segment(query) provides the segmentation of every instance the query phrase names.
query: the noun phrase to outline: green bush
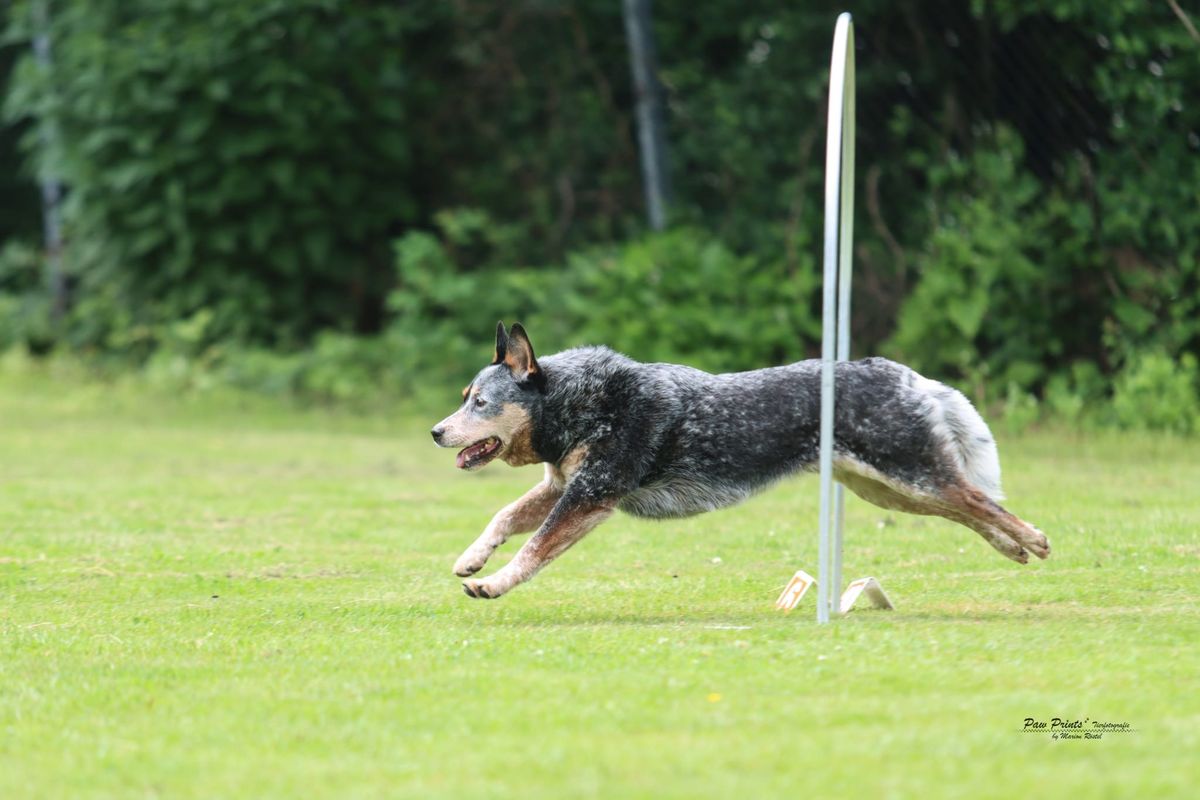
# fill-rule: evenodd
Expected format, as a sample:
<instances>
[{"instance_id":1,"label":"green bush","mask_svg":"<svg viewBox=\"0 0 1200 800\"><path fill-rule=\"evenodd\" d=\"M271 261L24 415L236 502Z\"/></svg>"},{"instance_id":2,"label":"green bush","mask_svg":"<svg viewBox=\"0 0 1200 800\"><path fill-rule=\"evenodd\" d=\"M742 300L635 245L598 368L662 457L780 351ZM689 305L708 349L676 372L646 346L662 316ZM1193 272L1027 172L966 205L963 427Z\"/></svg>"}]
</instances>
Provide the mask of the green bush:
<instances>
[{"instance_id":1,"label":"green bush","mask_svg":"<svg viewBox=\"0 0 1200 800\"><path fill-rule=\"evenodd\" d=\"M819 337L819 320L810 312L815 284L812 267L791 275L783 265L737 255L716 240L696 230L684 229L645 236L620 247L593 248L570 256L561 268L495 267L472 269L455 260L455 216L443 218L443 238L424 233L411 233L396 244L399 284L388 300L394 319L384 336L395 347L396 369L424 380L460 378L478 368L491 348L490 330L496 320L523 321L540 350L551 351L579 344L605 344L646 361L683 361L708 370L734 370L783 363L805 357Z\"/></svg>"},{"instance_id":2,"label":"green bush","mask_svg":"<svg viewBox=\"0 0 1200 800\"><path fill-rule=\"evenodd\" d=\"M1067 369L1056 373L1049 378L1044 391L1044 405L1055 419L1073 427L1087 424L1091 425L1105 422L1109 382L1094 363L1086 361L1076 361Z\"/></svg>"},{"instance_id":3,"label":"green bush","mask_svg":"<svg viewBox=\"0 0 1200 800\"><path fill-rule=\"evenodd\" d=\"M209 310L209 337L283 344L299 342L322 326L349 327L376 317L391 272L386 240L411 207L402 38L408 13L398 4L361 3L350 0L207 0L71 0L53 5L54 66L48 74L29 59L19 66L8 102L9 115L54 125L58 146L39 152L41 166L67 183L65 263L81 298L72 330L74 342L111 346L110 336L130 327L167 322Z\"/></svg>"},{"instance_id":4,"label":"green bush","mask_svg":"<svg viewBox=\"0 0 1200 800\"><path fill-rule=\"evenodd\" d=\"M15 295L0 292L0 353L9 348L16 347L36 352L46 349L51 338L48 304L44 296L35 294Z\"/></svg>"},{"instance_id":5,"label":"green bush","mask_svg":"<svg viewBox=\"0 0 1200 800\"><path fill-rule=\"evenodd\" d=\"M0 11L9 24L0 69L20 52L7 103L12 124L0 137L0 164L12 164L11 139L23 130L40 168L67 181L65 262L74 304L64 326L50 326L43 279L0 286L0 344L46 350L57 340L98 358L142 365L163 379L196 381L225 369L234 382L344 397L369 379L401 388L458 375L488 352L487 330L495 319L523 318L541 347L603 341L641 358L672 358L719 370L790 360L815 352L824 118L830 33L839 3L656 2L654 24L665 96L674 231L645 235L627 44L619 4L608 0L418 3L338 0L62 0L50 4L55 66L46 74L28 56L30 3L19 0ZM1189 91L1200 82L1195 43L1168 5L1125 0L938 4L866 1L855 4L859 107L855 266L855 351L891 355L999 407L1040 396L1045 411L1082 425L1114 421L1112 376L1149 352L1177 361L1200 346L1200 108ZM35 204L0 227L28 237L38 211ZM37 145L36 126L58 132L57 147Z\"/></svg>"},{"instance_id":6,"label":"green bush","mask_svg":"<svg viewBox=\"0 0 1200 800\"><path fill-rule=\"evenodd\" d=\"M411 233L395 243L397 286L388 297L387 306L392 318L383 338L393 346L393 368L415 381L436 383L461 379L466 372L478 368L492 351L492 333L497 320L523 320L534 332L535 342L540 340L542 313L550 309L549 294L554 287L555 276L553 270L516 267L477 269L454 258L463 251L455 240L457 214L441 217L444 239L425 232Z\"/></svg>"},{"instance_id":7,"label":"green bush","mask_svg":"<svg viewBox=\"0 0 1200 800\"><path fill-rule=\"evenodd\" d=\"M23 159L19 142L27 131L24 125L0 125L0 246L14 239L31 238L40 235L40 200L37 186ZM6 39L0 34L0 90L6 93L14 62L29 53L25 42ZM0 5L0 31L8 30L12 10L10 2Z\"/></svg>"},{"instance_id":8,"label":"green bush","mask_svg":"<svg viewBox=\"0 0 1200 800\"><path fill-rule=\"evenodd\" d=\"M151 385L174 391L205 392L225 387L282 398L356 405L368 405L387 398L407 397L418 393L395 366L391 344L379 338L326 332L319 335L311 347L289 352L241 345L208 347L195 353L164 347L157 348L137 373Z\"/></svg>"},{"instance_id":9,"label":"green bush","mask_svg":"<svg viewBox=\"0 0 1200 800\"><path fill-rule=\"evenodd\" d=\"M1037 398L1031 394L1022 390L1015 382L1010 382L1007 387L1003 407L1002 419L1005 427L1009 432L1015 434L1023 432L1038 422L1040 415L1040 407Z\"/></svg>"},{"instance_id":10,"label":"green bush","mask_svg":"<svg viewBox=\"0 0 1200 800\"><path fill-rule=\"evenodd\" d=\"M820 318L811 312L817 287L814 265L792 271L783 263L733 253L727 246L697 230L683 229L640 238L620 247L588 251L569 257L559 291L557 328L570 340L607 344L645 361L682 361L710 371L742 370L799 360L813 353L820 336Z\"/></svg>"},{"instance_id":11,"label":"green bush","mask_svg":"<svg viewBox=\"0 0 1200 800\"><path fill-rule=\"evenodd\" d=\"M9 348L17 347L39 353L49 348L53 340L49 294L43 291L41 282L42 254L37 249L21 241L9 241L0 250L0 353Z\"/></svg>"},{"instance_id":12,"label":"green bush","mask_svg":"<svg viewBox=\"0 0 1200 800\"><path fill-rule=\"evenodd\" d=\"M1130 359L1116 379L1112 404L1117 423L1123 428L1169 431L1182 434L1190 434L1196 430L1200 421L1200 399L1197 394L1197 388L1200 384L1200 368L1194 355L1188 353L1176 360L1160 352L1149 352Z\"/></svg>"},{"instance_id":13,"label":"green bush","mask_svg":"<svg viewBox=\"0 0 1200 800\"><path fill-rule=\"evenodd\" d=\"M929 174L938 221L914 263L920 279L902 307L896 331L885 349L901 360L934 374L956 376L972 387L979 399L988 384L1027 391L1042 386L1047 375L1058 369L1063 356L1079 356L1095 344L1084 341L1080 331L1061 324L1076 301L1074 281L1092 262L1084 242L1090 218L1074 219L1056 195L1047 197L1038 182L1022 167L1024 145L1011 129L998 128L990 146L965 159L952 158Z\"/></svg>"}]
</instances>

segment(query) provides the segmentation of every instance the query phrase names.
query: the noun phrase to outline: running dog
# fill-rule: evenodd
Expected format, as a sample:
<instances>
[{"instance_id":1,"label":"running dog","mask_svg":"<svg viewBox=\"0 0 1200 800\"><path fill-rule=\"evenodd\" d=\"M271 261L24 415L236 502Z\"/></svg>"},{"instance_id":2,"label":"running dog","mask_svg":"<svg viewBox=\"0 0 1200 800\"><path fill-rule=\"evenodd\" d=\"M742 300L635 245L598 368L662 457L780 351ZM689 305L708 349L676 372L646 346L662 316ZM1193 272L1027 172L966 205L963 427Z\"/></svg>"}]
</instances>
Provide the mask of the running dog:
<instances>
[{"instance_id":1,"label":"running dog","mask_svg":"<svg viewBox=\"0 0 1200 800\"><path fill-rule=\"evenodd\" d=\"M715 375L682 365L639 363L604 347L581 347L537 360L525 329L516 323L509 334L501 322L497 327L494 358L462 392L462 406L431 430L436 445L460 448L457 467L473 471L498 458L513 466L545 463L545 480L498 513L454 565L454 574L466 578L482 569L493 552L514 534L537 530L508 564L484 580L466 579L463 590L473 598L497 598L529 579L619 509L636 516L654 518L681 517L731 506L788 474L816 470L819 440L820 361L814 360L747 372ZM982 418L961 393L882 357L836 364L834 477L861 497L882 508L944 517L973 529L1004 556L1024 565L1031 552L1043 560L1051 552L1044 533L1001 508L1000 471L995 442Z\"/></svg>"}]
</instances>

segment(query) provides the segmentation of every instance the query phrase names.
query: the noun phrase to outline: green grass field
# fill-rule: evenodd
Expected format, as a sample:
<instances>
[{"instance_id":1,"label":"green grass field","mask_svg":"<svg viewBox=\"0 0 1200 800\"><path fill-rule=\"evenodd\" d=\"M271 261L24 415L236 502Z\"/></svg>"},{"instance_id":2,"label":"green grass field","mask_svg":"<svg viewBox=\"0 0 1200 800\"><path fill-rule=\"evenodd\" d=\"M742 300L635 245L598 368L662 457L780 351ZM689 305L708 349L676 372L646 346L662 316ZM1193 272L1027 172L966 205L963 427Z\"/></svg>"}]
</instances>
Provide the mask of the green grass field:
<instances>
[{"instance_id":1,"label":"green grass field","mask_svg":"<svg viewBox=\"0 0 1200 800\"><path fill-rule=\"evenodd\" d=\"M0 381L0 797L772 798L789 796L952 797L1193 797L1200 740L1200 604L1200 460L1194 440L1041 432L1000 442L1010 509L1046 530L1055 549L1051 560L1021 568L992 551L976 534L946 522L891 514L849 499L846 576L880 576L899 607L893 612L857 611L827 627L815 626L812 595L790 616L771 608L779 589L798 566L816 572L816 479L791 480L735 509L681 521L650 524L618 515L527 585L494 602L467 599L449 568L497 508L540 478L540 469L495 466L465 475L427 440L432 416L300 412L258 401L174 398L11 372ZM1077 741L1021 732L1025 717L1128 721L1136 731Z\"/></svg>"}]
</instances>

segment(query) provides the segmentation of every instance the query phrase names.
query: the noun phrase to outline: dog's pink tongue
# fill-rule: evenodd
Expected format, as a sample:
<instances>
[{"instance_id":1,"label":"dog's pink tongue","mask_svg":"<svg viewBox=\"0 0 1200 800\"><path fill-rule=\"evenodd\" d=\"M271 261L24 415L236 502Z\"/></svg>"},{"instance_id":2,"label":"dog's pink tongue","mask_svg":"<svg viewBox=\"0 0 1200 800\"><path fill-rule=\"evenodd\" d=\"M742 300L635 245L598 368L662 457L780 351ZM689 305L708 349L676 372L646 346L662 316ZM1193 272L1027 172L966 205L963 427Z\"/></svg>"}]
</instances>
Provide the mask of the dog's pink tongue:
<instances>
[{"instance_id":1,"label":"dog's pink tongue","mask_svg":"<svg viewBox=\"0 0 1200 800\"><path fill-rule=\"evenodd\" d=\"M486 443L477 443L457 453L456 464L458 468L465 468L470 460L472 458L485 448Z\"/></svg>"}]
</instances>

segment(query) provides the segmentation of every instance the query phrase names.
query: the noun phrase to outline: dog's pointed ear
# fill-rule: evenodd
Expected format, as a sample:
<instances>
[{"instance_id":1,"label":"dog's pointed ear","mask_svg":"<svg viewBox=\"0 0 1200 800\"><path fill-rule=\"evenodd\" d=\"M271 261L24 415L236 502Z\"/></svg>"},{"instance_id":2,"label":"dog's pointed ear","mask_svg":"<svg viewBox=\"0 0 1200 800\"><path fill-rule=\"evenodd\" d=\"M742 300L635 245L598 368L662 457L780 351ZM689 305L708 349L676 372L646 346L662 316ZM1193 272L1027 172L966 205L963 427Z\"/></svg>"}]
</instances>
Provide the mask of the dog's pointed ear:
<instances>
[{"instance_id":1,"label":"dog's pointed ear","mask_svg":"<svg viewBox=\"0 0 1200 800\"><path fill-rule=\"evenodd\" d=\"M520 383L532 382L536 385L540 384L544 377L537 362L532 345L521 323L514 323L508 338L504 362L509 368L515 379Z\"/></svg>"},{"instance_id":2,"label":"dog's pointed ear","mask_svg":"<svg viewBox=\"0 0 1200 800\"><path fill-rule=\"evenodd\" d=\"M494 355L491 365L498 364L505 360L508 343L508 336L503 321L498 321L496 331L496 339Z\"/></svg>"}]
</instances>

